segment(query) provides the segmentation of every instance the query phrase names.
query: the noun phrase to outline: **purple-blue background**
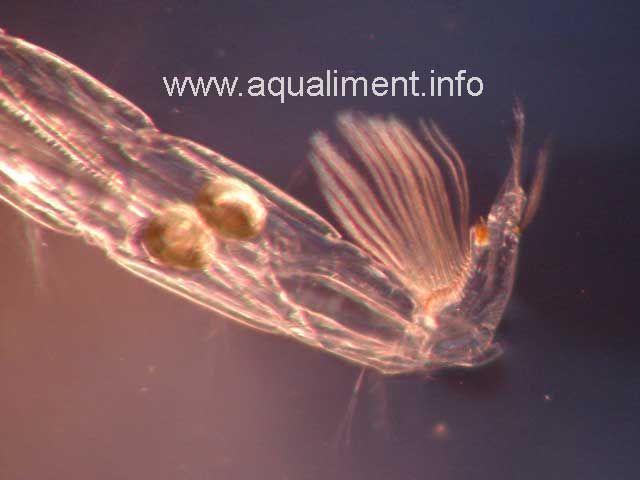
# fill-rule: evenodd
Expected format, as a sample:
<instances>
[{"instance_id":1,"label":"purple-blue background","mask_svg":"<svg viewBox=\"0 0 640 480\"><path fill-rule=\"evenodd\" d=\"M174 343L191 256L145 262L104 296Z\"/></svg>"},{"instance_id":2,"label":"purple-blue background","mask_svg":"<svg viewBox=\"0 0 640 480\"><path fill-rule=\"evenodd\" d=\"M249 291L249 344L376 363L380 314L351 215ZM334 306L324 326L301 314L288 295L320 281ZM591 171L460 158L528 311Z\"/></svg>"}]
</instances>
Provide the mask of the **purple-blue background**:
<instances>
[{"instance_id":1,"label":"purple-blue background","mask_svg":"<svg viewBox=\"0 0 640 480\"><path fill-rule=\"evenodd\" d=\"M36 273L21 218L8 207L0 206L0 480L35 479L442 479L637 478L638 464L640 391L637 274L639 259L639 124L638 9L629 2L542 1L532 2L423 1L396 3L379 1L314 3L158 2L5 2L1 10L0 27L68 58L149 112L161 129L196 140L228 155L328 216L305 159L312 130L331 128L335 112L349 108L395 114L411 123L421 116L435 118L458 146L469 166L475 215L485 212L508 168L508 138L514 94L521 96L529 118L528 145L530 153L549 134L554 138L552 162L541 212L525 236L516 288L499 333L507 348L501 360L478 371L440 373L430 379L366 377L348 436L341 437L358 368L286 340L247 330L175 297L127 273L78 240L45 232L41 276ZM274 98L168 98L161 75L313 75L329 67L370 77L436 69L444 74L464 68L485 80L485 94L476 98L288 98L283 106Z\"/></svg>"}]
</instances>

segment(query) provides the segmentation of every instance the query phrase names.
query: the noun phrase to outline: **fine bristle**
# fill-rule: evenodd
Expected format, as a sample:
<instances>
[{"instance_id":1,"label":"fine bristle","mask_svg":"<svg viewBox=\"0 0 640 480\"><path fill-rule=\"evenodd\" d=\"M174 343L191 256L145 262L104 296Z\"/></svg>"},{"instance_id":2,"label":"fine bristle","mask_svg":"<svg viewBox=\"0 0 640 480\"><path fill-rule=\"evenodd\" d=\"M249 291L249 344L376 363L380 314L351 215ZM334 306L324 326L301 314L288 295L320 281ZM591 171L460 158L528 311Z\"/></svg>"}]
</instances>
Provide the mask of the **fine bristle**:
<instances>
[{"instance_id":1,"label":"fine bristle","mask_svg":"<svg viewBox=\"0 0 640 480\"><path fill-rule=\"evenodd\" d=\"M339 119L339 127L348 144L367 171L362 174L342 156L323 134L317 134L313 140L312 163L319 177L324 194L336 217L355 242L397 274L408 287L422 296L449 286L457 280L468 257L468 225L469 197L466 172L463 162L453 146L435 125L421 125L427 142L420 142L410 129L395 119L368 118L358 114L344 114ZM443 177L442 168L448 174Z\"/></svg>"}]
</instances>

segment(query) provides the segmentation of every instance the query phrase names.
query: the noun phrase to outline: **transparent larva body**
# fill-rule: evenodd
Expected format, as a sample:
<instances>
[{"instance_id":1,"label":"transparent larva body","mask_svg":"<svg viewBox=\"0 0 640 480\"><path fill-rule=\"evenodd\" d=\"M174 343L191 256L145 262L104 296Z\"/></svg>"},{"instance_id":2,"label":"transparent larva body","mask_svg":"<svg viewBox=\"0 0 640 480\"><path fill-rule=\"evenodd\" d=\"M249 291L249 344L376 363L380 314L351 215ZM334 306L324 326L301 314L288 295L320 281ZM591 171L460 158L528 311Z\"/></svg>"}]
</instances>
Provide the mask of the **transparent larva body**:
<instances>
[{"instance_id":1,"label":"transparent larva body","mask_svg":"<svg viewBox=\"0 0 640 480\"><path fill-rule=\"evenodd\" d=\"M519 183L524 116L516 109L517 132L513 148L513 167L486 220L469 228L466 174L458 153L434 125L423 126L425 140L421 143L409 129L397 121L350 115L341 116L340 127L364 169L353 168L323 134L313 138L312 162L331 207L352 241L347 241L326 220L263 179L221 155L191 141L159 132L144 112L84 72L50 52L0 32L0 197L34 221L56 231L79 236L105 251L110 258L137 275L206 308L253 328L290 337L388 375L444 366L473 366L488 361L500 352L493 339L513 286L520 234L537 207L544 169L543 154L529 199Z\"/></svg>"}]
</instances>

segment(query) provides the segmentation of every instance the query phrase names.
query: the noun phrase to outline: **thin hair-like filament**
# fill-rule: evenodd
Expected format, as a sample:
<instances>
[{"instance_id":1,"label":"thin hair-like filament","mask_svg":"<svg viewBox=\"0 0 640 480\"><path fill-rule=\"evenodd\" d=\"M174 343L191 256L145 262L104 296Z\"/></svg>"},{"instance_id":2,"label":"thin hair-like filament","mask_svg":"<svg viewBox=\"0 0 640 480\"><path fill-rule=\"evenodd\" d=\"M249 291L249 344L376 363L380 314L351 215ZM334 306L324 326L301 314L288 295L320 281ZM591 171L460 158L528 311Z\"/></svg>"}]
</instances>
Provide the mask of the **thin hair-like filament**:
<instances>
[{"instance_id":1,"label":"thin hair-like filament","mask_svg":"<svg viewBox=\"0 0 640 480\"><path fill-rule=\"evenodd\" d=\"M314 136L312 161L329 204L341 224L359 245L397 274L405 284L422 297L455 283L464 267L468 253L468 229L469 197L466 171L460 156L452 145L434 124L421 126L427 142L420 142L408 127L396 119L367 118L351 113L339 117L339 127L349 146L366 170L361 174L321 133Z\"/></svg>"}]
</instances>

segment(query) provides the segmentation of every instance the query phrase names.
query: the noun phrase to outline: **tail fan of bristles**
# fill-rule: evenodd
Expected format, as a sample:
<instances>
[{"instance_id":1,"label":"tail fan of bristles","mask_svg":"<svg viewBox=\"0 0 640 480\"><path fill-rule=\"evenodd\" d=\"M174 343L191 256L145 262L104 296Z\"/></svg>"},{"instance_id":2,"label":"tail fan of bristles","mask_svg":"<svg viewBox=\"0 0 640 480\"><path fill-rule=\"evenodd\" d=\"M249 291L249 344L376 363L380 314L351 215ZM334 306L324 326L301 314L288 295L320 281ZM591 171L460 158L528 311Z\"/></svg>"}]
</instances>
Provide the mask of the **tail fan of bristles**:
<instances>
[{"instance_id":1,"label":"tail fan of bristles","mask_svg":"<svg viewBox=\"0 0 640 480\"><path fill-rule=\"evenodd\" d=\"M364 168L363 174L335 148L324 134L316 134L313 139L312 163L319 177L323 192L336 217L355 242L398 275L409 288L422 294L437 290L453 283L464 267L468 257L469 241L468 231L469 197L466 170L460 156L453 146L433 123L420 125L427 142L421 143L409 128L396 119L369 118L358 114L349 113L339 117L338 123L340 131ZM447 173L448 177L443 176L442 169Z\"/></svg>"}]
</instances>

